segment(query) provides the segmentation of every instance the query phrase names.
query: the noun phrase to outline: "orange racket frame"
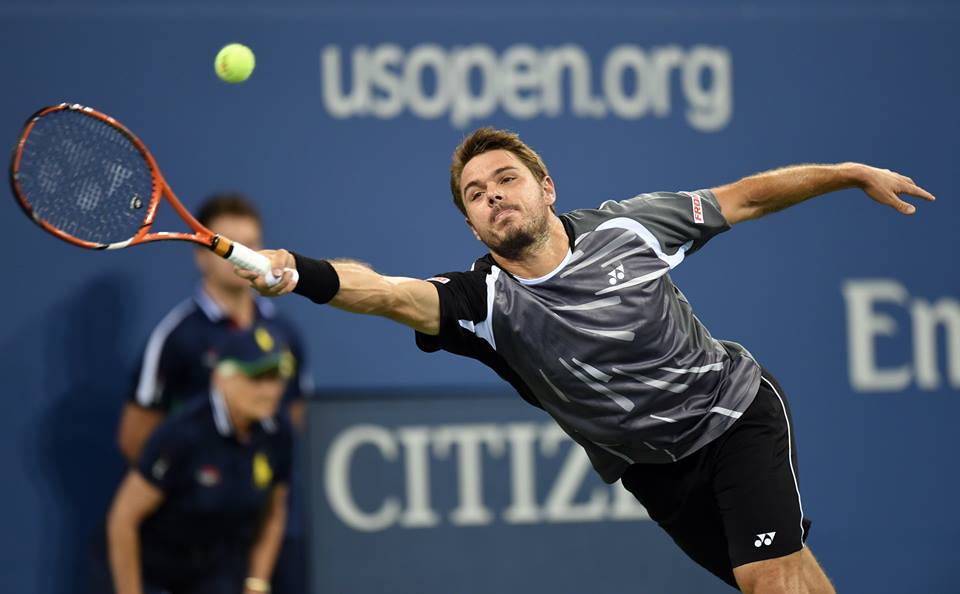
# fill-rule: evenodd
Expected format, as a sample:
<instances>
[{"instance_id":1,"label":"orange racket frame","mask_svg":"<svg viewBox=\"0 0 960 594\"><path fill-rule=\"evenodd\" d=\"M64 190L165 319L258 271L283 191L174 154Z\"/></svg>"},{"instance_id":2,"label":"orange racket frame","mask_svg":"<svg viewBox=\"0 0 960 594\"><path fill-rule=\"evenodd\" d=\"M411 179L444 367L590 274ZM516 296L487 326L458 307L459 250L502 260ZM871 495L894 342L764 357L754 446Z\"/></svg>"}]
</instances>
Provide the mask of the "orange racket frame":
<instances>
[{"instance_id":1,"label":"orange racket frame","mask_svg":"<svg viewBox=\"0 0 960 594\"><path fill-rule=\"evenodd\" d=\"M92 108L76 104L63 103L42 109L31 116L22 131L15 148L11 166L11 185L19 204L30 218L48 232L74 245L92 249L116 249L155 241L168 240L189 241L203 245L225 258L231 250L232 241L215 234L198 222L182 204L165 180L154 158L141 140L122 124L113 118ZM135 235L127 240L109 244L102 244L77 238L58 228L36 215L18 180L20 164L26 141L39 119L52 113L68 110L76 111L105 123L123 134L139 151L149 166L153 182L153 192L149 199L143 223ZM150 232L162 197L166 198L179 215L195 233L173 232Z\"/></svg>"},{"instance_id":2,"label":"orange racket frame","mask_svg":"<svg viewBox=\"0 0 960 594\"><path fill-rule=\"evenodd\" d=\"M214 233L196 220L175 195L161 173L158 165L142 141L125 126L113 118L92 108L76 104L63 103L41 109L29 118L22 131L15 147L10 169L10 181L13 192L20 206L31 220L53 235L74 245L86 248L100 250L118 249L151 242L169 240L188 241L202 245L235 265L264 274L269 285L275 285L280 279L273 276L269 259L239 243ZM35 212L19 181L20 166L27 140L39 120L50 114L69 110L79 112L83 115L103 122L119 132L129 140L144 158L151 172L152 190L143 222L132 238L108 244L93 242L76 237L45 220ZM192 229L194 233L151 231L161 199L165 198L188 226ZM292 270L295 281L298 275Z\"/></svg>"}]
</instances>

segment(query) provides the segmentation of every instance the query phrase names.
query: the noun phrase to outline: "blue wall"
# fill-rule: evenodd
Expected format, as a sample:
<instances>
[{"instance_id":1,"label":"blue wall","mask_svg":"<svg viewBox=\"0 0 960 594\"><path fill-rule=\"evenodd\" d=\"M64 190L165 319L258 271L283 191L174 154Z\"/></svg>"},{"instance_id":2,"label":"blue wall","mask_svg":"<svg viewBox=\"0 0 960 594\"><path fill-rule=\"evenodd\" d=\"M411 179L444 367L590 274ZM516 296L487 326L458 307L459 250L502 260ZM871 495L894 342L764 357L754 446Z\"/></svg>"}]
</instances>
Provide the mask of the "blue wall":
<instances>
[{"instance_id":1,"label":"blue wall","mask_svg":"<svg viewBox=\"0 0 960 594\"><path fill-rule=\"evenodd\" d=\"M952 195L955 153L959 7L935 2L603 2L325 2L5 2L0 5L0 135L12 144L25 117L43 105L66 101L89 104L122 120L147 143L174 189L189 207L213 190L236 187L258 198L267 217L268 243L323 256L352 256L387 273L420 277L468 266L480 250L449 201L446 174L450 150L471 127L486 123L516 129L543 154L557 183L561 209L584 207L644 191L704 188L775 166L798 162L863 161L910 175L940 198L907 219L849 190L734 229L677 268L674 277L714 335L742 342L783 381L792 400L799 442L805 509L815 521L810 543L841 590L860 592L949 592L960 551L952 495L958 487L951 456L960 382L960 303L953 242L959 209ZM195 282L188 245L151 246L94 254L51 239L27 221L9 199L0 226L11 256L0 336L0 460L6 486L0 498L0 574L11 591L73 593L90 533L96 528L122 466L112 444L116 420L134 359L150 328ZM497 385L493 376L474 362L418 353L407 330L287 298L282 304L312 338L312 363L322 386ZM359 47L388 65L364 115L337 114L327 53L350 72ZM514 75L520 91L498 86L488 116L464 117L465 89L455 67L466 59ZM523 61L524 44L544 63L570 55L589 66L589 95L609 107L595 114L574 96L566 69L557 107L551 102L549 67L510 67L507 58ZM225 85L212 72L212 56L228 41L242 41L257 51L257 71L244 85ZM431 68L396 95L390 86L415 58L449 65L441 81ZM644 67L604 86L603 73L621 59ZM439 85L460 98L423 105L407 102L408 93L433 96ZM506 78L484 79L476 66L466 84L478 97ZM521 401L494 420L529 415ZM633 537L619 525L608 527L624 544ZM546 87L522 87L538 72Z\"/></svg>"}]
</instances>

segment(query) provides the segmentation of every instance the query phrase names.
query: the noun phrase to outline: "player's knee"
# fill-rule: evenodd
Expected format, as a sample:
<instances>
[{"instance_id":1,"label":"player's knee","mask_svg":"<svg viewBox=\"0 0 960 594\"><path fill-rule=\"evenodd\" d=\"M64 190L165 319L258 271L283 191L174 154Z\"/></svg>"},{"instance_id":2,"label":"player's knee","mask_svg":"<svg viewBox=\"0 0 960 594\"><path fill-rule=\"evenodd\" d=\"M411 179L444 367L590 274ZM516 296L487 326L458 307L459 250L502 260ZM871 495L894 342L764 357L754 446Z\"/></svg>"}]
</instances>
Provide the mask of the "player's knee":
<instances>
[{"instance_id":1,"label":"player's knee","mask_svg":"<svg viewBox=\"0 0 960 594\"><path fill-rule=\"evenodd\" d=\"M744 594L799 594L806 591L803 587L803 563L802 550L782 557L748 563L734 568L734 575L738 585Z\"/></svg>"},{"instance_id":2,"label":"player's knee","mask_svg":"<svg viewBox=\"0 0 960 594\"><path fill-rule=\"evenodd\" d=\"M782 557L745 564L734 568L735 579L742 592L749 594L835 594L835 590L809 550L805 546L802 550Z\"/></svg>"}]
</instances>

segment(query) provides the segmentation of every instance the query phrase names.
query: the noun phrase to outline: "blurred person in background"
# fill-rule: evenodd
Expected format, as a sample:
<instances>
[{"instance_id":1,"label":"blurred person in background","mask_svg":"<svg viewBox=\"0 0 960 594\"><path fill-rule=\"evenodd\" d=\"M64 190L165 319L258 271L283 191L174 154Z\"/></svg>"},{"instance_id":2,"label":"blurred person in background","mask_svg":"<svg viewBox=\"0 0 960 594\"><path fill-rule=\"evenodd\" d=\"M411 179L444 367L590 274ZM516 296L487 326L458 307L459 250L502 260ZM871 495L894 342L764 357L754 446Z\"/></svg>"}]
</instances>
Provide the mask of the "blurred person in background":
<instances>
[{"instance_id":1,"label":"blurred person in background","mask_svg":"<svg viewBox=\"0 0 960 594\"><path fill-rule=\"evenodd\" d=\"M286 385L293 372L292 355L284 342L260 324L253 329L232 333L217 348L210 387L164 420L147 441L136 466L131 468L117 491L107 518L107 553L115 594L151 594L165 591L174 594L262 594L270 592L270 578L283 539L293 447L292 429L288 418L277 414ZM101 582L98 591L110 591Z\"/></svg>"},{"instance_id":2,"label":"blurred person in background","mask_svg":"<svg viewBox=\"0 0 960 594\"><path fill-rule=\"evenodd\" d=\"M210 384L214 345L239 329L248 329L259 323L267 324L271 332L290 346L295 375L287 385L281 404L281 414L287 414L298 432L302 430L305 400L313 390L313 381L307 366L304 342L298 330L278 312L272 301L255 296L247 283L236 277L231 264L206 249L198 248L195 252L195 261L202 277L194 295L177 305L157 325L151 333L141 360L135 386L123 408L117 436L119 448L129 464L135 467L144 444L159 424L171 413L184 406L191 396L205 393ZM236 193L223 193L209 196L196 211L196 219L215 233L223 234L256 250L262 243L262 221L256 208L246 196ZM273 591L277 594L298 594L305 589L306 575L305 536L301 510L300 479L295 463L291 488L290 511L284 543L275 573Z\"/></svg>"}]
</instances>

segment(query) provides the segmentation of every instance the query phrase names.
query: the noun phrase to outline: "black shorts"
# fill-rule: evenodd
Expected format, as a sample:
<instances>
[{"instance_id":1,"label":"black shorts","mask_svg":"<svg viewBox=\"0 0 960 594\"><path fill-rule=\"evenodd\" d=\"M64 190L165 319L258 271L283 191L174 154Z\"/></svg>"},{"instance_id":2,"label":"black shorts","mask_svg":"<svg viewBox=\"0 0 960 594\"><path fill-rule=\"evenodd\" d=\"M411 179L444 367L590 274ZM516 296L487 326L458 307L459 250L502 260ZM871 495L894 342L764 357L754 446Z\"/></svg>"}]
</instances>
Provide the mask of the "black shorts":
<instances>
[{"instance_id":1,"label":"black shorts","mask_svg":"<svg viewBox=\"0 0 960 594\"><path fill-rule=\"evenodd\" d=\"M802 550L811 523L803 515L799 492L797 455L790 412L782 389L775 379L764 369L756 397L740 418L721 436L696 452L672 464L632 464L621 478L623 484L646 508L649 514L694 561L736 588L732 568L748 563L784 556Z\"/></svg>"}]
</instances>

